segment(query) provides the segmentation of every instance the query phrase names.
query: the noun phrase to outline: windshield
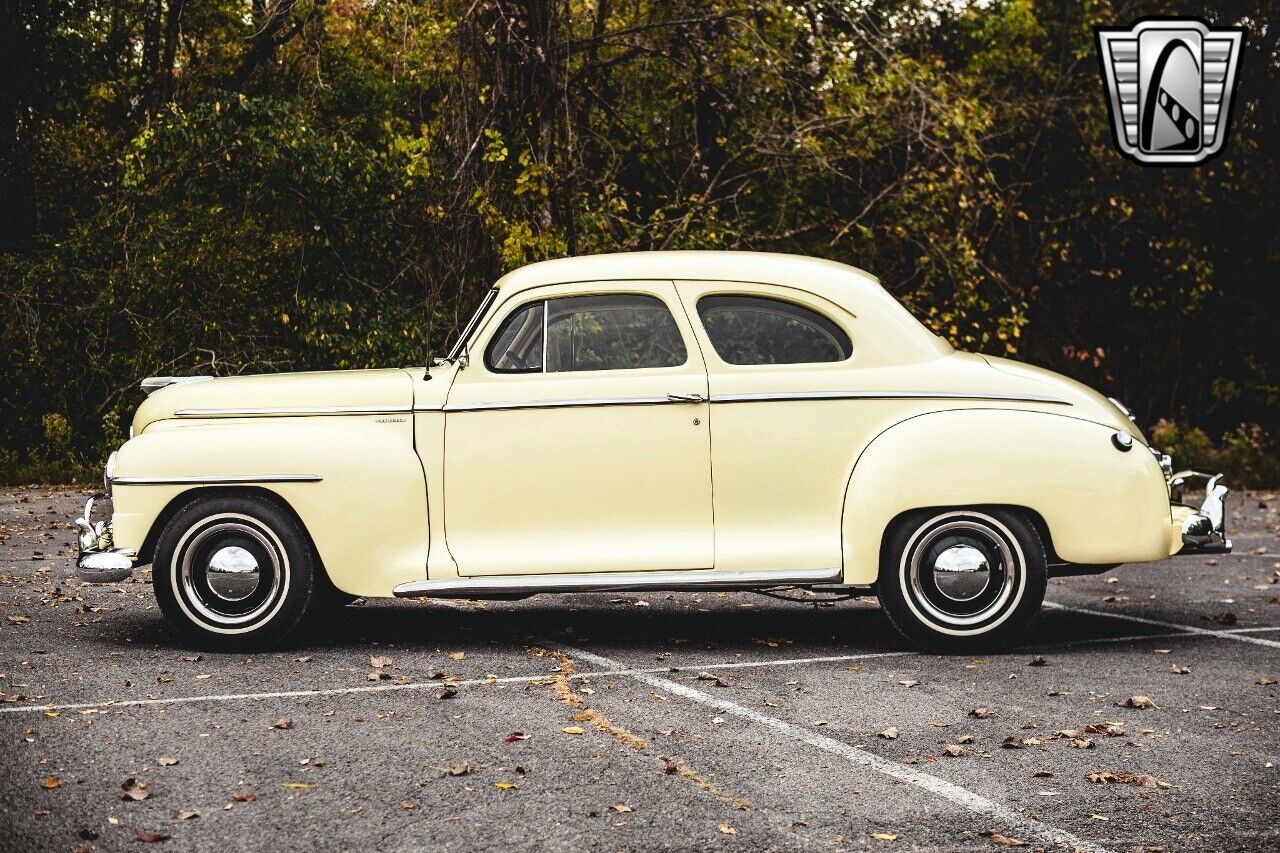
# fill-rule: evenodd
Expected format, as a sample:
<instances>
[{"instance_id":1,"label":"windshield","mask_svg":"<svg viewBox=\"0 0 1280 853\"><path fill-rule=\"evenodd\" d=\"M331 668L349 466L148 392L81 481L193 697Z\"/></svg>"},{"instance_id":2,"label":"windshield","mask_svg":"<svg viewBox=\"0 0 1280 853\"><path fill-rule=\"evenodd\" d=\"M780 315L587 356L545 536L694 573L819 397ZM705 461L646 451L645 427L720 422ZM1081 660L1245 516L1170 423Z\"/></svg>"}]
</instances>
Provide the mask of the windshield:
<instances>
[{"instance_id":1,"label":"windshield","mask_svg":"<svg viewBox=\"0 0 1280 853\"><path fill-rule=\"evenodd\" d=\"M496 297L497 289L491 289L485 296L476 312L464 328L449 350L446 358L450 361L456 360L471 337L479 323L486 313Z\"/></svg>"}]
</instances>

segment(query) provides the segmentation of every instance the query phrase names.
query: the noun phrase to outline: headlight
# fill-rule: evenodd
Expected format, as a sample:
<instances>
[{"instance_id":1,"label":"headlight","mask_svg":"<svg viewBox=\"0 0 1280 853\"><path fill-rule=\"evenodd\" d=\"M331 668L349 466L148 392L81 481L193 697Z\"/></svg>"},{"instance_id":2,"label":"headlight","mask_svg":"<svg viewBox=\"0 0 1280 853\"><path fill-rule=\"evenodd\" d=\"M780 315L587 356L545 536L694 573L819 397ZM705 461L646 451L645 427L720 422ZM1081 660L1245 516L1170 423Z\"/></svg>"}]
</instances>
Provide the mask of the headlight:
<instances>
[{"instance_id":1,"label":"headlight","mask_svg":"<svg viewBox=\"0 0 1280 853\"><path fill-rule=\"evenodd\" d=\"M109 456L104 467L104 478L103 482L105 495L110 497L112 493L112 482L114 478L117 456L117 452L112 452Z\"/></svg>"}]
</instances>

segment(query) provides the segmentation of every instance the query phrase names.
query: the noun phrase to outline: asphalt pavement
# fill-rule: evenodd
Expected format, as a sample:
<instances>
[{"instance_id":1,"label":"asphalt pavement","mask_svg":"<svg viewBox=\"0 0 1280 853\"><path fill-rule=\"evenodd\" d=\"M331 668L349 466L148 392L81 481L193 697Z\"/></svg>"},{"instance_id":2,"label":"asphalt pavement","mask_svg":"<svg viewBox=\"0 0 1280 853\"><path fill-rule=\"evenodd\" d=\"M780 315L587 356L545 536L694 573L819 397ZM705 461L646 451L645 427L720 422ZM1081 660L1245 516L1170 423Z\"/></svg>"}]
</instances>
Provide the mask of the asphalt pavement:
<instances>
[{"instance_id":1,"label":"asphalt pavement","mask_svg":"<svg viewBox=\"0 0 1280 853\"><path fill-rule=\"evenodd\" d=\"M366 850L990 850L1022 845L1028 849L1105 851L1280 850L1280 494L1233 494L1228 528L1236 553L1121 567L1105 575L1052 580L1046 608L1019 648L982 657L922 655L903 644L871 599L828 605L782 603L751 594L577 594L510 602L370 601L346 608L281 650L257 654L220 654L183 647L159 614L146 570L124 584L82 585L74 578L74 518L85 498L80 491L32 487L0 491L0 850L275 849Z\"/></svg>"}]
</instances>

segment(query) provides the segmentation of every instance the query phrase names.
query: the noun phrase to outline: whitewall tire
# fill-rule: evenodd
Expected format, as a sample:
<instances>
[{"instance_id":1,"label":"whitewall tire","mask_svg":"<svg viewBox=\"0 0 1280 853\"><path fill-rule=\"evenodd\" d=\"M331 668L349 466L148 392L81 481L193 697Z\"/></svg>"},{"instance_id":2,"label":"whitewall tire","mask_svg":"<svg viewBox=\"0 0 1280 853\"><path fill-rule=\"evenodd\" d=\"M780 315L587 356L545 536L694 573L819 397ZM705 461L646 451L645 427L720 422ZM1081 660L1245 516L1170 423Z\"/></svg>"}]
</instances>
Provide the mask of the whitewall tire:
<instances>
[{"instance_id":1,"label":"whitewall tire","mask_svg":"<svg viewBox=\"0 0 1280 853\"><path fill-rule=\"evenodd\" d=\"M913 512L895 522L883 542L877 591L885 613L896 628L914 643L934 650L959 652L1006 645L1021 633L1040 610L1047 584L1046 550L1035 527L1020 513L1001 509L950 509Z\"/></svg>"},{"instance_id":2,"label":"whitewall tire","mask_svg":"<svg viewBox=\"0 0 1280 853\"><path fill-rule=\"evenodd\" d=\"M245 494L215 494L194 499L168 520L157 541L153 564L153 586L161 611L186 639L202 645L236 649L256 648L277 643L304 621L316 594L319 567L306 532L291 511L270 498Z\"/></svg>"}]
</instances>

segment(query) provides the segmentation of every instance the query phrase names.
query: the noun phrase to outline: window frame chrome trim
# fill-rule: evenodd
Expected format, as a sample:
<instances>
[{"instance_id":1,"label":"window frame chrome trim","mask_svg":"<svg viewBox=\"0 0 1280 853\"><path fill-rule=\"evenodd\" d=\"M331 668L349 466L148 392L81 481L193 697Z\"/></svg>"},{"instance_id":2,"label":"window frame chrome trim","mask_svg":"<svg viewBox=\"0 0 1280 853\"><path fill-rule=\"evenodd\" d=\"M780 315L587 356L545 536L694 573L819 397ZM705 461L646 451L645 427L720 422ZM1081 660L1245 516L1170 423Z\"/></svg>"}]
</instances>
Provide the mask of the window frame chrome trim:
<instances>
[{"instance_id":1,"label":"window frame chrome trim","mask_svg":"<svg viewBox=\"0 0 1280 853\"><path fill-rule=\"evenodd\" d=\"M447 413L456 413L474 411L512 410L538 408L565 408L669 404L685 401L671 400L668 395L655 396L550 399L521 401L501 401L458 404L446 404L441 410Z\"/></svg>"},{"instance_id":2,"label":"window frame chrome trim","mask_svg":"<svg viewBox=\"0 0 1280 853\"><path fill-rule=\"evenodd\" d=\"M161 477L118 477L113 480L113 486L193 485L232 485L266 483L319 483L323 478L318 474L256 474L254 475L204 475Z\"/></svg>"}]
</instances>

